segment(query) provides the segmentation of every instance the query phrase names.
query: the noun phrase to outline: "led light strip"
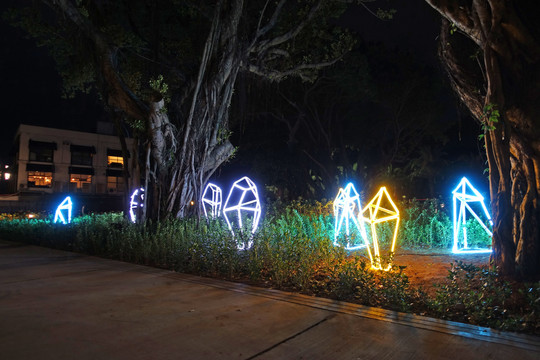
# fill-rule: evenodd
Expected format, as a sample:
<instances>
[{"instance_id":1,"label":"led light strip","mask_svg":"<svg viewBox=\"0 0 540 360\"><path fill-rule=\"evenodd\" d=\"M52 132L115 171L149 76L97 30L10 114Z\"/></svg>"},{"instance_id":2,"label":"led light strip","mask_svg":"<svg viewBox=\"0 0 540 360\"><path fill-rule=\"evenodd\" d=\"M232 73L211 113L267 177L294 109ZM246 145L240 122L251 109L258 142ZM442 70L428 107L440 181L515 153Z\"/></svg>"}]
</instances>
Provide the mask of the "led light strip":
<instances>
[{"instance_id":1,"label":"led light strip","mask_svg":"<svg viewBox=\"0 0 540 360\"><path fill-rule=\"evenodd\" d=\"M72 202L70 196L67 196L63 201L57 208L55 214L54 220L53 222L55 223L60 222L64 224L67 224L71 222L72 208ZM63 213L63 211L67 211L67 220Z\"/></svg>"},{"instance_id":2,"label":"led light strip","mask_svg":"<svg viewBox=\"0 0 540 360\"><path fill-rule=\"evenodd\" d=\"M373 269L388 271L393 266L390 262L384 269L382 266L380 260L380 251L376 225L380 223L395 220L394 232L390 249L390 254L394 253L399 225L400 217L398 208L392 200L386 188L387 187L381 187L378 192L362 211L362 216L364 221L370 224L374 255L372 256L368 246L368 252L372 265ZM391 207L391 210L381 206L381 202L385 196ZM363 216L367 212L369 216Z\"/></svg>"},{"instance_id":3,"label":"led light strip","mask_svg":"<svg viewBox=\"0 0 540 360\"><path fill-rule=\"evenodd\" d=\"M228 216L228 212L236 212L239 230L242 230L243 226L242 213L247 212L253 214L252 228L251 233L254 234L258 226L261 214L261 206L256 185L252 180L245 176L235 182L231 188L223 208L223 215L231 232L234 237L234 231ZM238 244L238 249L241 250L247 249L251 247L253 243L251 238L246 245L245 243ZM231 205L233 193L236 199L240 199L235 203ZM246 197L250 200L245 201Z\"/></svg>"},{"instance_id":4,"label":"led light strip","mask_svg":"<svg viewBox=\"0 0 540 360\"><path fill-rule=\"evenodd\" d=\"M210 207L209 211L212 218L216 218L220 215L222 203L222 191L220 187L212 183L208 183L203 193L202 200L202 206L204 211L205 217L208 217L208 213L207 209L208 205Z\"/></svg>"},{"instance_id":5,"label":"led light strip","mask_svg":"<svg viewBox=\"0 0 540 360\"><path fill-rule=\"evenodd\" d=\"M130 207L129 211L131 222L135 223L137 219L136 212L137 212L139 207L143 207L143 203L138 201L143 201L144 199L144 188L140 188L135 190L132 194L130 200Z\"/></svg>"},{"instance_id":6,"label":"led light strip","mask_svg":"<svg viewBox=\"0 0 540 360\"><path fill-rule=\"evenodd\" d=\"M333 207L335 220L334 243L335 246L340 246L338 238L342 231L342 227L345 222L345 233L347 237L347 242L346 249L351 250L356 250L367 246L369 252L369 243L363 221L358 221L361 209L360 197L353 184L349 182L344 189L340 188L338 193L334 201ZM363 244L350 244L349 235L350 237L350 222L352 222L355 227L359 232L364 242Z\"/></svg>"},{"instance_id":7,"label":"led light strip","mask_svg":"<svg viewBox=\"0 0 540 360\"><path fill-rule=\"evenodd\" d=\"M479 202L481 205L484 213L491 225L493 224L490 216L485 205L483 196L473 187L466 177L463 177L458 186L453 191L453 231L454 239L452 251L454 253L487 253L491 252L491 249L470 249L468 245L466 223L466 214L468 210L483 228L490 237L492 233L486 225L469 205L472 202ZM460 227L463 233L463 246L459 249L459 237ZM473 194L472 195L467 193L467 189L471 190ZM459 207L459 213L457 214L458 201L460 202Z\"/></svg>"}]
</instances>

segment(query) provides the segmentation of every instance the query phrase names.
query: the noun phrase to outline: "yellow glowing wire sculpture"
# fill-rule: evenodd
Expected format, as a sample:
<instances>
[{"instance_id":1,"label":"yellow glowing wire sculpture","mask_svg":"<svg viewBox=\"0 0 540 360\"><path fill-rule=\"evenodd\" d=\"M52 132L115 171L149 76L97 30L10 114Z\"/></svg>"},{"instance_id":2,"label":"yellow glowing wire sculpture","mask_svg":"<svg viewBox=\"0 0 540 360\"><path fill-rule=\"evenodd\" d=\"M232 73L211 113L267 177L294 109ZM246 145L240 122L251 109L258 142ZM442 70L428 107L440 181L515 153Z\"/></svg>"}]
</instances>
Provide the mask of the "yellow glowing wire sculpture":
<instances>
[{"instance_id":1,"label":"yellow glowing wire sculpture","mask_svg":"<svg viewBox=\"0 0 540 360\"><path fill-rule=\"evenodd\" d=\"M386 271L390 270L392 264L390 263L384 268L382 267L376 225L380 223L394 220L396 221L389 253L390 255L394 253L400 217L398 208L392 200L385 186L381 188L375 196L366 206L362 211L362 216L365 222L369 223L371 228L371 235L373 246L373 256L368 246L368 253L372 264L372 268Z\"/></svg>"}]
</instances>

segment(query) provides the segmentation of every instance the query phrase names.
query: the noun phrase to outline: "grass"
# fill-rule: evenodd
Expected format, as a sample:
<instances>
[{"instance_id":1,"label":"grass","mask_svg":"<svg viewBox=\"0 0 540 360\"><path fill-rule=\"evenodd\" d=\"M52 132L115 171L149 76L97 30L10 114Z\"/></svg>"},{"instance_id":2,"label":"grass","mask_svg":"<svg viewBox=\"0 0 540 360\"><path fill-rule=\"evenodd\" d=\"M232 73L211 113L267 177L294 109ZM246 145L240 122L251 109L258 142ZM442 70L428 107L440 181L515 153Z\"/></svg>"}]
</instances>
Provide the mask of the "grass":
<instances>
[{"instance_id":1,"label":"grass","mask_svg":"<svg viewBox=\"0 0 540 360\"><path fill-rule=\"evenodd\" d=\"M0 223L0 237L9 240L68 250L189 273L251 283L405 312L413 312L500 329L540 334L540 284L510 284L499 279L495 271L459 263L450 270L447 281L439 285L435 295L431 296L411 285L401 266L395 266L388 272L371 270L369 260L359 252L347 252L341 247L333 246L334 226L330 203L298 203L279 209L269 209L265 220L253 238L238 233L234 239L223 222L218 220L206 221L193 218L133 225L121 215L113 213L78 217L69 225L53 224L51 218L29 219L25 216L5 217ZM451 221L436 201L420 203L410 202L401 204L402 213L398 241L401 247L414 248L451 248ZM379 229L383 245L391 238L391 227ZM244 252L237 249L237 241L253 241L253 246ZM488 245L479 232L475 245Z\"/></svg>"}]
</instances>

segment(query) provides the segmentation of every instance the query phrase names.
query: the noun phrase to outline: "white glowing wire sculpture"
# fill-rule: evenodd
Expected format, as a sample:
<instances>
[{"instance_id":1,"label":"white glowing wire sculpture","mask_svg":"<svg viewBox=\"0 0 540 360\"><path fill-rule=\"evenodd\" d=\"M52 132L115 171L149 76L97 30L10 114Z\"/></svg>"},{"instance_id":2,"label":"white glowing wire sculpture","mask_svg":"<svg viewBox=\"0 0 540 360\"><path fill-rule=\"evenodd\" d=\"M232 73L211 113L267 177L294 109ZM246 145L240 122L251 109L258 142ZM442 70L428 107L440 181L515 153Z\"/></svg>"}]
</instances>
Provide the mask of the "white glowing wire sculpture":
<instances>
[{"instance_id":1,"label":"white glowing wire sculpture","mask_svg":"<svg viewBox=\"0 0 540 360\"><path fill-rule=\"evenodd\" d=\"M345 224L345 233L347 237L347 242L346 249L350 250L354 250L369 246L366 232L363 221L358 221L358 219L361 214L361 208L360 197L353 184L349 182L344 189L340 188L338 193L334 201L333 206L335 221L334 244L336 246L340 246L338 238L342 231L343 224ZM349 236L351 235L350 222L352 222L355 228L359 231L364 243L356 243L351 245Z\"/></svg>"},{"instance_id":2,"label":"white glowing wire sculpture","mask_svg":"<svg viewBox=\"0 0 540 360\"><path fill-rule=\"evenodd\" d=\"M234 231L231 222L233 217L236 217L240 231L243 229L243 213L252 213L252 226L251 233L253 234L257 229L261 214L261 208L257 188L254 182L247 177L243 177L234 183L229 193L223 208L223 215L231 232L234 237ZM238 249L242 250L251 247L253 241L251 240L247 243L238 244Z\"/></svg>"},{"instance_id":3,"label":"white glowing wire sculpture","mask_svg":"<svg viewBox=\"0 0 540 360\"><path fill-rule=\"evenodd\" d=\"M72 208L72 202L70 196L67 196L63 201L57 208L55 214L54 220L53 222L55 223L60 222L64 224L67 224L71 222Z\"/></svg>"},{"instance_id":4,"label":"white glowing wire sculpture","mask_svg":"<svg viewBox=\"0 0 540 360\"><path fill-rule=\"evenodd\" d=\"M135 189L131 196L130 201L130 207L129 211L131 222L135 223L137 219L137 215L139 211L139 209L143 207L144 199L144 188Z\"/></svg>"},{"instance_id":5,"label":"white glowing wire sculpture","mask_svg":"<svg viewBox=\"0 0 540 360\"><path fill-rule=\"evenodd\" d=\"M389 271L391 267L391 262L384 268L382 267L377 229L376 224L395 220L395 225L391 245L389 251L390 255L394 253L400 219L398 208L392 200L386 188L387 187L381 187L378 192L362 211L362 216L365 222L369 223L371 228L371 235L373 246L373 257L368 246L368 252L372 265L373 269Z\"/></svg>"},{"instance_id":6,"label":"white glowing wire sculpture","mask_svg":"<svg viewBox=\"0 0 540 360\"><path fill-rule=\"evenodd\" d=\"M222 201L222 191L220 187L212 183L208 183L203 193L202 200L202 206L204 211L205 217L211 216L213 218L219 217L221 211Z\"/></svg>"},{"instance_id":7,"label":"white glowing wire sculpture","mask_svg":"<svg viewBox=\"0 0 540 360\"><path fill-rule=\"evenodd\" d=\"M467 209L483 228L489 236L493 236L490 230L471 207L468 203L480 203L486 217L490 224L493 225L491 218L485 205L483 196L473 187L466 177L463 177L459 184L452 193L453 193L453 230L454 240L452 249L453 253L484 253L491 252L491 249L475 249L469 248L468 244L466 222ZM460 229L463 236L463 242L460 247L459 239ZM459 214L457 203L459 200Z\"/></svg>"}]
</instances>

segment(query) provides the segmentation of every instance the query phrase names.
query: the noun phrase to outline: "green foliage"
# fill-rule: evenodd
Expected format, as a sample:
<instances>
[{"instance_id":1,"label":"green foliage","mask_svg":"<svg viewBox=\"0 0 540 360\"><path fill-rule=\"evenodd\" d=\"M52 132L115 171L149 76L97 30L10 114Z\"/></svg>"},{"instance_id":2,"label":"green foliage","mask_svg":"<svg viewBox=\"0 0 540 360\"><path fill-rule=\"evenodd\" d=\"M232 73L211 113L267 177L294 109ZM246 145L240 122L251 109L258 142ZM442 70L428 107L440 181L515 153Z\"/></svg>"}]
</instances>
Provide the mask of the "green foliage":
<instances>
[{"instance_id":1,"label":"green foliage","mask_svg":"<svg viewBox=\"0 0 540 360\"><path fill-rule=\"evenodd\" d=\"M468 247L473 248L491 248L491 236L488 235L484 228L480 225L476 219L471 218L466 221L467 237ZM460 227L458 235L459 239L463 237L462 232L462 228Z\"/></svg>"},{"instance_id":2,"label":"green foliage","mask_svg":"<svg viewBox=\"0 0 540 360\"><path fill-rule=\"evenodd\" d=\"M405 248L449 248L452 246L453 232L451 219L441 206L442 204L437 200L427 200L421 203L417 201L413 200L405 202L401 202L398 206L401 218L398 236L398 245Z\"/></svg>"},{"instance_id":3,"label":"green foliage","mask_svg":"<svg viewBox=\"0 0 540 360\"><path fill-rule=\"evenodd\" d=\"M451 23L450 26L450 34L452 35L456 33L458 29L456 24L455 23Z\"/></svg>"},{"instance_id":4,"label":"green foliage","mask_svg":"<svg viewBox=\"0 0 540 360\"><path fill-rule=\"evenodd\" d=\"M438 290L435 299L430 305L437 315L443 318L491 327L504 330L517 331L538 332L540 328L540 283L534 284L511 284L500 278L495 270L482 268L456 261L449 272L446 283L441 285Z\"/></svg>"},{"instance_id":5,"label":"green foliage","mask_svg":"<svg viewBox=\"0 0 540 360\"><path fill-rule=\"evenodd\" d=\"M166 105L169 103L171 99L170 97L169 88L168 84L164 81L164 77L160 74L156 79L152 78L149 80L149 84L150 88L160 94Z\"/></svg>"},{"instance_id":6,"label":"green foliage","mask_svg":"<svg viewBox=\"0 0 540 360\"><path fill-rule=\"evenodd\" d=\"M383 20L392 20L397 12L397 10L395 9L384 9L378 8L376 12L377 17Z\"/></svg>"},{"instance_id":7,"label":"green foliage","mask_svg":"<svg viewBox=\"0 0 540 360\"><path fill-rule=\"evenodd\" d=\"M480 141L484 137L487 132L495 130L495 126L499 121L500 117L500 113L498 109L496 104L490 103L484 106L483 112L481 120L481 125L483 133L479 135Z\"/></svg>"}]
</instances>

